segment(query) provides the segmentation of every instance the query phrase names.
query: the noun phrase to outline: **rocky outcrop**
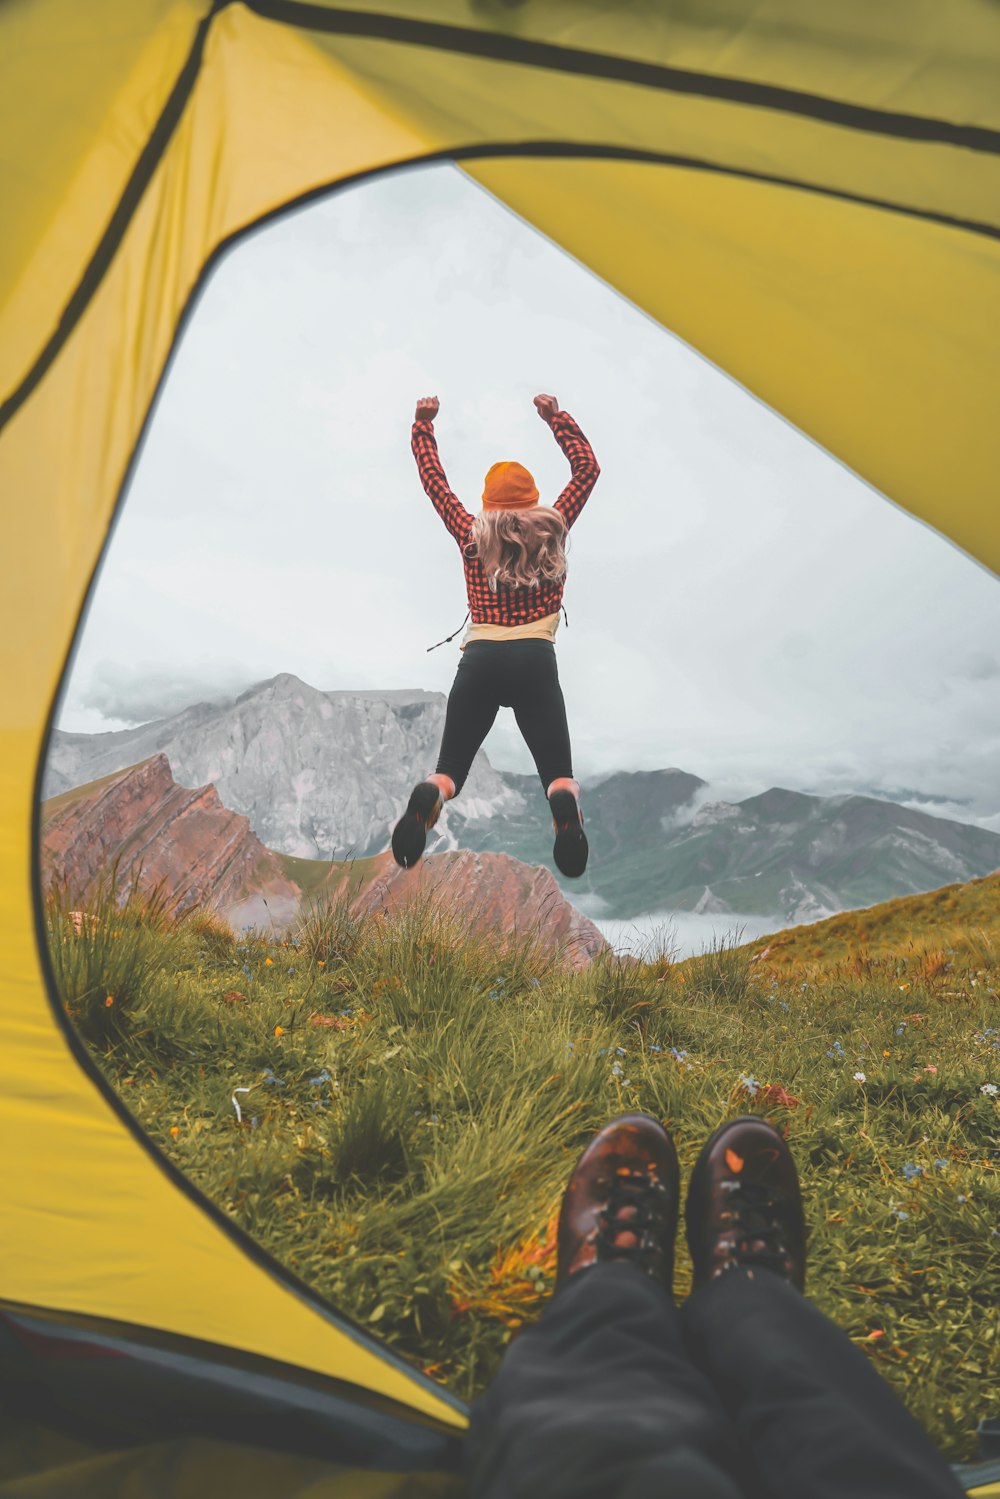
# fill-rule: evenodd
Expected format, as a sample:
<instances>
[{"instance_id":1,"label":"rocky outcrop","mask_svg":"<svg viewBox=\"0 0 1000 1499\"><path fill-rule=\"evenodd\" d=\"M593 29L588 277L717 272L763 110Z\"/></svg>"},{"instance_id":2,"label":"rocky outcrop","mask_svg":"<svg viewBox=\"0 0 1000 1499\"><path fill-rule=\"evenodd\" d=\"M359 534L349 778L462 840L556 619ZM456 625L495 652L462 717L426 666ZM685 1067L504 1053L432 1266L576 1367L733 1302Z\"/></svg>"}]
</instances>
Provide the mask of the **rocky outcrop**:
<instances>
[{"instance_id":1,"label":"rocky outcrop","mask_svg":"<svg viewBox=\"0 0 1000 1499\"><path fill-rule=\"evenodd\" d=\"M64 886L73 901L84 905L118 861L117 888L124 895L137 880L145 890L159 886L178 912L197 906L215 910L238 926L252 923L259 909L261 925L267 922L266 910L277 925L288 920L299 909L300 888L286 877L277 856L263 846L251 830L247 818L224 807L213 785L188 790L174 781L167 758L161 754L133 767L58 797L43 806L42 863L44 881Z\"/></svg>"},{"instance_id":2,"label":"rocky outcrop","mask_svg":"<svg viewBox=\"0 0 1000 1499\"><path fill-rule=\"evenodd\" d=\"M373 869L350 909L357 914L381 910L392 912L415 900L427 899L478 930L492 930L517 940L534 934L544 955L558 956L575 970L585 967L609 945L595 925L566 900L551 874L543 868L528 866L507 855L462 851L427 855L411 870L400 869L389 852L373 860Z\"/></svg>"}]
</instances>

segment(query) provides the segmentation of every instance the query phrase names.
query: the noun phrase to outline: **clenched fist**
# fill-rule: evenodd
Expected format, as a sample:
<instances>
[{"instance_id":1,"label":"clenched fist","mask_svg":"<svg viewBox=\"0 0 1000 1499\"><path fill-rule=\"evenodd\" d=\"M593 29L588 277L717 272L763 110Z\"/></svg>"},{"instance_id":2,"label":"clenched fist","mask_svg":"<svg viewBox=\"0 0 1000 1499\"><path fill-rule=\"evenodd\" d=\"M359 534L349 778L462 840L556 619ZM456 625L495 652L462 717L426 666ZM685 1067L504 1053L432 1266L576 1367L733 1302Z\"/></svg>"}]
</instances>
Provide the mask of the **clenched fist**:
<instances>
[{"instance_id":1,"label":"clenched fist","mask_svg":"<svg viewBox=\"0 0 1000 1499\"><path fill-rule=\"evenodd\" d=\"M439 399L435 396L420 398L417 402L415 420L424 420L433 421L437 415L440 407Z\"/></svg>"},{"instance_id":2,"label":"clenched fist","mask_svg":"<svg viewBox=\"0 0 1000 1499\"><path fill-rule=\"evenodd\" d=\"M554 396L546 394L539 394L532 400L541 418L548 423L559 410L558 401Z\"/></svg>"}]
</instances>

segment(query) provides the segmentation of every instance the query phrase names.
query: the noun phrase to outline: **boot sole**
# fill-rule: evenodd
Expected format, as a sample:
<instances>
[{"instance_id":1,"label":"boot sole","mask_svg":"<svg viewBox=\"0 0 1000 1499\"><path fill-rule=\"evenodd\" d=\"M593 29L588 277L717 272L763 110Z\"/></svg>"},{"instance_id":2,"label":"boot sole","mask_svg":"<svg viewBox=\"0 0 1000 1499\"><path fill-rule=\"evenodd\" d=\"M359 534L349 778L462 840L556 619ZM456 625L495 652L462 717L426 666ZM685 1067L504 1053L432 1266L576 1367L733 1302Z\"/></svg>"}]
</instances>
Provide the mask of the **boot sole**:
<instances>
[{"instance_id":1,"label":"boot sole","mask_svg":"<svg viewBox=\"0 0 1000 1499\"><path fill-rule=\"evenodd\" d=\"M556 829L556 836L553 849L553 859L558 869L567 877L576 878L583 874L587 866L589 847L583 828L577 799L571 791L559 790L548 799Z\"/></svg>"},{"instance_id":2,"label":"boot sole","mask_svg":"<svg viewBox=\"0 0 1000 1499\"><path fill-rule=\"evenodd\" d=\"M393 855L397 864L404 868L411 868L418 862L425 850L428 822L440 798L439 788L431 782L422 782L412 792L406 810L394 828L391 844Z\"/></svg>"}]
</instances>

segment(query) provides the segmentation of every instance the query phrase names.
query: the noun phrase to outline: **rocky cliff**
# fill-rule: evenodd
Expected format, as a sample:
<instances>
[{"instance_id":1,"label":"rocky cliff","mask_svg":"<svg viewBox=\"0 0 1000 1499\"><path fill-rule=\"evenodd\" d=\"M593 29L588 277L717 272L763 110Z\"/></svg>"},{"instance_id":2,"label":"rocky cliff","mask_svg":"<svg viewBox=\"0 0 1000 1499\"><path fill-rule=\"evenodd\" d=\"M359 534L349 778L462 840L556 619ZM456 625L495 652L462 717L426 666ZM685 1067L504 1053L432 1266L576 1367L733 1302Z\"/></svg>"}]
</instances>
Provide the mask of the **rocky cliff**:
<instances>
[{"instance_id":1,"label":"rocky cliff","mask_svg":"<svg viewBox=\"0 0 1000 1499\"><path fill-rule=\"evenodd\" d=\"M545 955L561 955L568 966L580 970L610 946L595 925L565 900L551 873L542 868L528 866L507 855L461 851L425 856L412 871L400 869L389 852L376 858L364 886L351 905L359 913L383 909L390 912L427 897L476 930L492 930L518 940L532 934Z\"/></svg>"},{"instance_id":2,"label":"rocky cliff","mask_svg":"<svg viewBox=\"0 0 1000 1499\"><path fill-rule=\"evenodd\" d=\"M218 912L235 924L267 924L265 901L276 924L287 920L297 911L301 897L298 886L287 878L277 857L263 846L251 830L247 818L225 808L212 785L189 789L175 783L166 756L159 754L145 762L58 797L43 806L42 862L43 880L65 886L73 902L84 903L118 860L118 888L124 895L137 879L146 890L159 885L179 912L198 905Z\"/></svg>"}]
</instances>

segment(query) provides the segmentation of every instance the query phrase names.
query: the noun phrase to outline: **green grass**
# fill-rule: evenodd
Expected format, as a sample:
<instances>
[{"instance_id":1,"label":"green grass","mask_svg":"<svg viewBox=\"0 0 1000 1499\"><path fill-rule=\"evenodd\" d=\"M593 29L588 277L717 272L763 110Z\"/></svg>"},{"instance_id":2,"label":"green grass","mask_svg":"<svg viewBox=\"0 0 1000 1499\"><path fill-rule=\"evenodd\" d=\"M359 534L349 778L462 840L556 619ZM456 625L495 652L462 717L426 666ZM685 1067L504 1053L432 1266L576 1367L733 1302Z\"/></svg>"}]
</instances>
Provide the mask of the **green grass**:
<instances>
[{"instance_id":1,"label":"green grass","mask_svg":"<svg viewBox=\"0 0 1000 1499\"><path fill-rule=\"evenodd\" d=\"M417 1364L469 1399L488 1383L514 1326L538 1313L554 1279L553 1219L568 1172L593 1130L619 1111L640 1108L664 1120L674 1133L686 1177L704 1137L728 1116L763 1111L785 1131L801 1173L810 1237L807 1291L861 1345L952 1461L976 1458L975 1428L1000 1384L1000 1099L981 1090L1000 1081L1000 961L988 942L956 948L937 962L887 955L811 977L730 946L676 966L666 956L636 966L603 959L579 975L561 969L524 943L514 949L460 929L423 904L394 917L352 918L344 902L307 917L286 942L258 934L238 939L208 916L179 922L133 896L121 910L106 902L76 932L65 908L50 907L50 947L66 1004L111 1082L150 1135L193 1181L302 1278ZM675 1289L685 1295L691 1270L681 1243Z\"/></svg>"}]
</instances>

